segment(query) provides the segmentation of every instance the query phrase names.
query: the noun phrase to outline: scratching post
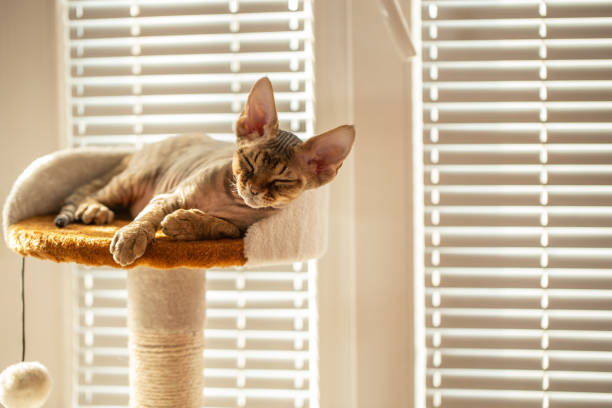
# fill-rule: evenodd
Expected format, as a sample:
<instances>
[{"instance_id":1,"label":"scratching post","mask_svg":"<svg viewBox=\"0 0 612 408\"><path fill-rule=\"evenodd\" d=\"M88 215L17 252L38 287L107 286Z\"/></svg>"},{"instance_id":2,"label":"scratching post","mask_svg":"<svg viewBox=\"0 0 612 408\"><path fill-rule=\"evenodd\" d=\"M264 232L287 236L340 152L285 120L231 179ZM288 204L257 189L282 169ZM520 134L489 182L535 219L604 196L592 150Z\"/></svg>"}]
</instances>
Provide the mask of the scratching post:
<instances>
[{"instance_id":1,"label":"scratching post","mask_svg":"<svg viewBox=\"0 0 612 408\"><path fill-rule=\"evenodd\" d=\"M283 210L250 226L244 238L207 241L174 241L159 231L143 257L129 266L128 279L128 312L130 363L130 405L134 408L200 408L203 404L203 329L205 314L205 268L237 266L256 266L291 263L320 257L325 252L327 233L327 189L316 189L305 193ZM127 153L123 151L95 148L86 148L56 152L36 160L19 177L6 200L3 212L4 240L10 249L22 255L59 262L69 262L92 266L122 267L114 262L109 250L112 237L128 220L117 219L110 224L101 226L73 224L61 229L55 227L53 220L65 198L80 185L112 169Z\"/></svg>"},{"instance_id":2,"label":"scratching post","mask_svg":"<svg viewBox=\"0 0 612 408\"><path fill-rule=\"evenodd\" d=\"M202 406L203 372L203 351L204 345L203 328L205 313L205 271L186 269L159 270L142 267L128 273L128 313L131 393L130 406L134 408L164 408L169 407L194 408Z\"/></svg>"}]
</instances>

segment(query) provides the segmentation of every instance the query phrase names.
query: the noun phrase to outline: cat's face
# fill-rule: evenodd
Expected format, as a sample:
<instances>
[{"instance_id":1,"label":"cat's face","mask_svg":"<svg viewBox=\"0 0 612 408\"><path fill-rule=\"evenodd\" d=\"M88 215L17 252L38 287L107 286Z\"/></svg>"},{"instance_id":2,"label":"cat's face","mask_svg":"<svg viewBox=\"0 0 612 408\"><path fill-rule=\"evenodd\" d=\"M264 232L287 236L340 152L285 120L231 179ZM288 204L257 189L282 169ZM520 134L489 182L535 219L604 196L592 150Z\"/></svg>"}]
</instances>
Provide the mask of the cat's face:
<instances>
[{"instance_id":1,"label":"cat's face","mask_svg":"<svg viewBox=\"0 0 612 408\"><path fill-rule=\"evenodd\" d=\"M237 148L234 153L232 168L238 193L247 205L254 208L262 208L267 207L282 208L298 197L304 190L318 187L331 181L335 176L343 161L350 152L354 141L354 128L350 126L341 126L303 142L292 133L278 130L278 123L271 84L267 78L262 78L253 86L245 107L236 124Z\"/></svg>"},{"instance_id":2,"label":"cat's face","mask_svg":"<svg viewBox=\"0 0 612 408\"><path fill-rule=\"evenodd\" d=\"M295 157L280 153L261 144L240 147L234 152L233 169L237 191L247 205L254 208L270 207L277 208L284 207L300 195L306 187L307 183L303 173L295 164Z\"/></svg>"}]
</instances>

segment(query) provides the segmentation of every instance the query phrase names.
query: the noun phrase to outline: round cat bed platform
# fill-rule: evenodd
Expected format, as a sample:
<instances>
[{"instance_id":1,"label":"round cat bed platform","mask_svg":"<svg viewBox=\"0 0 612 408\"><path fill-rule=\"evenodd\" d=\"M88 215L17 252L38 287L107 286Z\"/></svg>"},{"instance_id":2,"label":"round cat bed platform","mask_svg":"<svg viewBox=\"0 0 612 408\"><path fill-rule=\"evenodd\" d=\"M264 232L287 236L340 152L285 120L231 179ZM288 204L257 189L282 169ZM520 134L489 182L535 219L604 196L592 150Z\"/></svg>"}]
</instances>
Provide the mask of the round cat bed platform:
<instances>
[{"instance_id":1,"label":"round cat bed platform","mask_svg":"<svg viewBox=\"0 0 612 408\"><path fill-rule=\"evenodd\" d=\"M205 293L205 268L217 267L273 265L318 258L325 251L327 232L327 188L306 192L285 209L250 226L243 239L230 239L210 241L175 241L158 231L154 242L142 257L130 266L127 280L130 374L130 406L154 408L198 408L202 406L203 393ZM84 148L61 151L37 159L18 178L5 203L3 214L4 237L8 247L19 254L60 262L68 262L91 266L122 267L115 263L109 251L110 243L115 232L129 221L121 219L104 226L72 224L62 229L54 227L52 214L57 214L63 200L81 184L111 170L130 150Z\"/></svg>"},{"instance_id":2,"label":"round cat bed platform","mask_svg":"<svg viewBox=\"0 0 612 408\"><path fill-rule=\"evenodd\" d=\"M127 224L130 220L115 220L111 225L94 225L70 224L63 228L57 228L53 223L53 214L28 218L12 225L8 229L8 238L7 243L10 249L22 255L60 262L72 262L89 266L109 266L117 268L133 268L137 266L145 266L160 269L168 269L181 267L192 268L203 268L241 266L246 264L243 239L234 239L191 241L176 241L158 231L154 240L143 257L136 260L133 264L123 267L115 263L109 249L112 238L117 230Z\"/></svg>"}]
</instances>

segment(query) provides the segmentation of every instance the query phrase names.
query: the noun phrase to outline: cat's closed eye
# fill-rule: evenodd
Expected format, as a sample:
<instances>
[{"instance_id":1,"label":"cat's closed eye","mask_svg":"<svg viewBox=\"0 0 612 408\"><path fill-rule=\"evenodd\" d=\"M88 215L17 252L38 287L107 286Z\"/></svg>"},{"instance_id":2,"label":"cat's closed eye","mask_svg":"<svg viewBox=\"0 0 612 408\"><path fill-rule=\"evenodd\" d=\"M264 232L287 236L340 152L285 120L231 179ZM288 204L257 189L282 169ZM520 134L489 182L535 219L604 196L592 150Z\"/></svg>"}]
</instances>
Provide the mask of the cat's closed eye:
<instances>
[{"instance_id":1,"label":"cat's closed eye","mask_svg":"<svg viewBox=\"0 0 612 408\"><path fill-rule=\"evenodd\" d=\"M272 181L272 184L276 186L289 186L294 184L297 183L298 180L294 179L276 179Z\"/></svg>"},{"instance_id":2,"label":"cat's closed eye","mask_svg":"<svg viewBox=\"0 0 612 408\"><path fill-rule=\"evenodd\" d=\"M254 167L250 160L245 156L242 156L244 163L246 163L248 173L249 172L254 172Z\"/></svg>"}]
</instances>

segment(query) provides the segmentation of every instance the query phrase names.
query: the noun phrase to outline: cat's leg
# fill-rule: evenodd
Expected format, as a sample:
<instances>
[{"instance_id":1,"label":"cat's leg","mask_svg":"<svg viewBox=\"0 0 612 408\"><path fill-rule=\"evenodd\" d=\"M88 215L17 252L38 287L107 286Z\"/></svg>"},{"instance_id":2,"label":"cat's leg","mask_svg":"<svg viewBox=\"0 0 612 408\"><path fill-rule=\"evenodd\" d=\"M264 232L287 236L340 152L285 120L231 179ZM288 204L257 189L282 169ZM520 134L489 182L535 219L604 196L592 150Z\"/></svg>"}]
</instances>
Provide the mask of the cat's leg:
<instances>
[{"instance_id":1,"label":"cat's leg","mask_svg":"<svg viewBox=\"0 0 612 408\"><path fill-rule=\"evenodd\" d=\"M126 163L125 158L120 164L107 173L81 186L77 189L69 196L65 200L59 214L55 218L54 222L57 227L63 227L76 220L80 220L87 224L94 222L99 225L109 223L114 219L114 212L93 196L125 169Z\"/></svg>"},{"instance_id":2,"label":"cat's leg","mask_svg":"<svg viewBox=\"0 0 612 408\"><path fill-rule=\"evenodd\" d=\"M76 218L87 224L94 222L98 224L112 223L113 217L104 219L104 214L109 212L114 215L109 208L119 206L127 207L134 199L134 190L138 185L143 183L138 174L128 171L122 171L126 169L122 167L121 172L115 173L114 177L84 199L76 211Z\"/></svg>"},{"instance_id":3,"label":"cat's leg","mask_svg":"<svg viewBox=\"0 0 612 408\"><path fill-rule=\"evenodd\" d=\"M92 194L92 199L108 206L116 206L121 205L127 207L132 199L134 186L135 186L142 182L137 176L128 171L116 175L116 176L101 188Z\"/></svg>"},{"instance_id":4,"label":"cat's leg","mask_svg":"<svg viewBox=\"0 0 612 408\"><path fill-rule=\"evenodd\" d=\"M84 199L77 209L76 213L76 217L86 224L90 224L93 222L98 225L113 222L114 214L108 207L120 205L129 201L130 197L130 188L125 188L134 184L134 180L129 175L124 173L126 163L122 163L122 165L114 170L110 178L97 189Z\"/></svg>"},{"instance_id":5,"label":"cat's leg","mask_svg":"<svg viewBox=\"0 0 612 408\"><path fill-rule=\"evenodd\" d=\"M133 221L116 232L111 243L110 250L115 261L123 266L128 265L132 263L143 255L148 245L154 238L156 232L161 222L167 214L171 213L184 205L184 196L178 192L170 194L164 194L154 197L149 203L138 215Z\"/></svg>"},{"instance_id":6,"label":"cat's leg","mask_svg":"<svg viewBox=\"0 0 612 408\"><path fill-rule=\"evenodd\" d=\"M161 224L162 231L173 239L182 240L218 239L223 238L236 238L240 237L240 230L233 224L229 222L207 214L197 209L179 209L165 216Z\"/></svg>"}]
</instances>

